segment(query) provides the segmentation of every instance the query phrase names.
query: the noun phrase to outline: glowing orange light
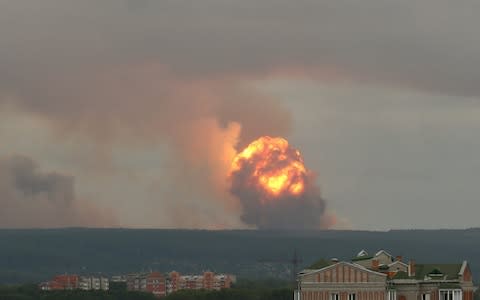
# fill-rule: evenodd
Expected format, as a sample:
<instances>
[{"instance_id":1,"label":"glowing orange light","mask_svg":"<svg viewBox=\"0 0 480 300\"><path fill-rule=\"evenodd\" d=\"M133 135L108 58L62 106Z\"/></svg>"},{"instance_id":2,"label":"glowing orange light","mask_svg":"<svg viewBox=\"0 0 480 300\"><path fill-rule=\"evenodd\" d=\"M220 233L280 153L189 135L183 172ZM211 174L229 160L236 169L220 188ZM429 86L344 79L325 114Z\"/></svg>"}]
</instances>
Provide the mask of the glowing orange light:
<instances>
[{"instance_id":1,"label":"glowing orange light","mask_svg":"<svg viewBox=\"0 0 480 300\"><path fill-rule=\"evenodd\" d=\"M300 152L290 147L288 141L282 138L274 138L266 136L254 141L235 157L231 166L231 173L247 170L249 177L249 183L255 187L259 187L271 196L278 196L282 195L299 196L305 191L305 180L307 172L302 159Z\"/></svg>"}]
</instances>

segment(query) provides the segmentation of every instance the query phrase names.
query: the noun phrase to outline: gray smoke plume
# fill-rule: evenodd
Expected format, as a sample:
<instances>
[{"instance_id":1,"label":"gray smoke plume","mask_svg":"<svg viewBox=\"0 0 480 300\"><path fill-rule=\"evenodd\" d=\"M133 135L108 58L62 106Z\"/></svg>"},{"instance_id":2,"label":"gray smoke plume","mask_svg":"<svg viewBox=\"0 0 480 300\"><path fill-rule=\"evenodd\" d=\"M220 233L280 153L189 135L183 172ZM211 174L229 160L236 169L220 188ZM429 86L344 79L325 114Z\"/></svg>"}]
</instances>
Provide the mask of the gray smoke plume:
<instances>
[{"instance_id":1,"label":"gray smoke plume","mask_svg":"<svg viewBox=\"0 0 480 300\"><path fill-rule=\"evenodd\" d=\"M239 198L242 204L244 210L242 215L242 219L246 224L254 225L260 229L320 229L324 227L323 217L325 209L325 202L320 196L314 193L308 193L298 197L290 197L286 196L280 197L273 201L262 204L261 200L264 195L257 191L244 189L239 186L235 186L231 190L233 194Z\"/></svg>"},{"instance_id":2,"label":"gray smoke plume","mask_svg":"<svg viewBox=\"0 0 480 300\"><path fill-rule=\"evenodd\" d=\"M75 196L74 177L53 172L47 173L41 172L35 162L30 158L22 156L14 156L0 159L0 207L0 227L40 227L89 226L113 226L113 221L111 217L100 212L87 201L79 201Z\"/></svg>"},{"instance_id":3,"label":"gray smoke plume","mask_svg":"<svg viewBox=\"0 0 480 300\"><path fill-rule=\"evenodd\" d=\"M151 183L153 204L137 205L131 204L132 209L150 211L154 210L165 211L165 217L159 218L156 214L140 220L153 226L192 227L240 227L238 210L229 193L225 178L236 145L246 145L254 135L287 135L291 125L290 112L269 97L223 79L203 82L179 78L165 71L159 65L133 65L110 68L82 70L81 74L68 76L49 82L38 80L36 84L42 88L35 89L30 85L18 90L15 97L0 97L0 108L4 105L16 111L45 120L59 142L68 141L73 136L85 138L95 146L92 152L99 174L121 172L109 167L114 165L112 152L125 146L135 145L140 148L165 147L168 152L167 163L176 167L165 171L165 179L159 180L165 184ZM193 223L190 212L191 208L199 212ZM137 200L147 202L146 197Z\"/></svg>"},{"instance_id":4,"label":"gray smoke plume","mask_svg":"<svg viewBox=\"0 0 480 300\"><path fill-rule=\"evenodd\" d=\"M254 154L250 159L240 161L240 169L232 172L231 177L231 187L230 192L240 200L243 210L241 218L246 224L253 225L260 229L315 229L328 228L330 220L324 217L325 207L325 201L321 198L319 189L315 185L315 181L312 174L302 174L300 179L305 183L305 189L300 195L293 195L287 192L283 192L278 195L272 195L267 192L258 184L256 171L258 171L257 165L263 162L263 158L259 155ZM260 169L260 173L276 169L280 169L294 161L300 161L299 155L295 155L296 150L290 147L287 151L286 159L278 159L279 153L273 153L269 159L268 164Z\"/></svg>"}]
</instances>

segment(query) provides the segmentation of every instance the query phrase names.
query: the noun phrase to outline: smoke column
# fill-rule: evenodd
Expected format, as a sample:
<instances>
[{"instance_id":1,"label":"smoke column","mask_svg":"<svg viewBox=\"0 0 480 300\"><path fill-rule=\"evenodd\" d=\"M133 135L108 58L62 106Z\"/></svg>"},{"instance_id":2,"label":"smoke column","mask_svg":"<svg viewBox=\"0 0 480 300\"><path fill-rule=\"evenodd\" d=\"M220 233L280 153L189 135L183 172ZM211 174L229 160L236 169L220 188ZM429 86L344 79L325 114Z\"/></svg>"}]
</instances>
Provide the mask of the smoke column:
<instances>
[{"instance_id":1,"label":"smoke column","mask_svg":"<svg viewBox=\"0 0 480 300\"><path fill-rule=\"evenodd\" d=\"M0 207L0 227L14 228L23 227L44 227L87 226L92 227L115 226L114 218L109 214L100 210L88 201L78 201L75 195L73 177L55 172L42 172L34 160L28 157L22 156L12 156L8 157L0 157Z\"/></svg>"},{"instance_id":2,"label":"smoke column","mask_svg":"<svg viewBox=\"0 0 480 300\"><path fill-rule=\"evenodd\" d=\"M299 151L291 147L285 139L265 136L260 138L253 142L236 156L232 164L230 175L231 187L230 192L240 200L243 209L242 220L246 223L261 229L321 229L325 223L323 219L325 208L325 202L320 196L319 190L315 185L312 174L304 165L303 159Z\"/></svg>"}]
</instances>

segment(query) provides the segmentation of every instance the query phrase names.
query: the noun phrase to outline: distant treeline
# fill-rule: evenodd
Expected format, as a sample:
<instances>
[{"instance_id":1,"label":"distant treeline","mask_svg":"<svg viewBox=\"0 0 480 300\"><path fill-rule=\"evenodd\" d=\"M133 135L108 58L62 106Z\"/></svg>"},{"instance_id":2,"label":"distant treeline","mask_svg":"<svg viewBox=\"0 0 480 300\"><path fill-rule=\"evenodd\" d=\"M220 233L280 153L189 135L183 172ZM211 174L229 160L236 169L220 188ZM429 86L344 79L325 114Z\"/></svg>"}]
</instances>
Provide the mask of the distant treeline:
<instances>
[{"instance_id":1,"label":"distant treeline","mask_svg":"<svg viewBox=\"0 0 480 300\"><path fill-rule=\"evenodd\" d=\"M292 279L292 265L288 263L295 250L302 259L299 268L306 267L321 258L329 259L335 257L342 260L349 260L363 248L371 253L383 248L393 255L402 255L406 261L412 257L419 263L459 263L465 259L469 260L476 283L480 278L480 257L477 252L480 247L480 229L458 230L400 230L385 232L347 231L267 231L245 230L223 231L188 230L140 230L118 229L89 229L73 228L69 229L35 230L0 230L0 284L16 284L45 281L58 274L99 275L106 276L153 270L164 272L175 270L185 274L196 274L209 270L219 273L232 273L241 278L259 279L268 278Z\"/></svg>"},{"instance_id":2,"label":"distant treeline","mask_svg":"<svg viewBox=\"0 0 480 300\"><path fill-rule=\"evenodd\" d=\"M39 291L36 285L23 285L19 286L0 286L0 299L3 300L153 300L158 299L151 294L136 292L128 292L122 288L122 290L114 289L106 292L102 291L63 291L49 292ZM181 291L170 295L161 299L166 300L291 300L293 297L293 290L289 288L265 288L261 286L246 288L236 288L218 291L206 291L202 290L190 291ZM475 292L475 300L480 300L480 291Z\"/></svg>"},{"instance_id":3,"label":"distant treeline","mask_svg":"<svg viewBox=\"0 0 480 300\"><path fill-rule=\"evenodd\" d=\"M151 294L135 292L128 292L125 290L112 290L107 292L103 291L83 291L79 290L71 291L48 291L50 292L40 291L36 285L23 285L21 286L6 286L0 287L0 299L3 300L152 300L157 299Z\"/></svg>"},{"instance_id":4,"label":"distant treeline","mask_svg":"<svg viewBox=\"0 0 480 300\"><path fill-rule=\"evenodd\" d=\"M129 292L124 289L113 289L109 291L82 291L78 290L72 291L53 291L47 292L38 290L37 285L23 285L19 286L8 286L0 287L0 299L3 300L153 300L157 299L152 294L137 292ZM265 288L261 286L246 288L236 288L218 291L207 291L203 290L187 291L182 291L175 293L163 298L165 300L291 300L293 296L293 290L288 288Z\"/></svg>"}]
</instances>

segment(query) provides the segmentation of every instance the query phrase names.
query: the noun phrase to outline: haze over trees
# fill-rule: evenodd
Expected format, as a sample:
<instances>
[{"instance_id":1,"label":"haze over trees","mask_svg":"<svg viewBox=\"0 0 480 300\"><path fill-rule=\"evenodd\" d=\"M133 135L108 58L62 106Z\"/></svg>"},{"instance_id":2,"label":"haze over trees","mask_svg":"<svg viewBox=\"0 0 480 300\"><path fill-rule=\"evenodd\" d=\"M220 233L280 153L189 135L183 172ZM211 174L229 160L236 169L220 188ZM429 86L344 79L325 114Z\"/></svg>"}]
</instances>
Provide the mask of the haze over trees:
<instances>
[{"instance_id":1,"label":"haze over trees","mask_svg":"<svg viewBox=\"0 0 480 300\"><path fill-rule=\"evenodd\" d=\"M407 230L383 232L348 231L251 231L245 230L227 231L179 230L76 229L72 229L38 230L0 230L0 284L21 284L29 282L35 283L48 280L54 275L68 273L91 275L101 274L107 276L143 271L156 270L163 272L175 270L185 274L191 274L209 270L219 273L234 273L240 278L256 279L275 278L291 280L292 265L288 262L292 257L295 249L303 261L299 268L308 267L322 258L329 260L334 257L343 260L348 260L364 248L371 253L383 248L393 255L402 255L405 261L411 258L420 263L440 262L445 263L456 263L468 260L472 269L475 282L480 279L480 259L477 252L480 247L480 229L458 230Z\"/></svg>"}]
</instances>

